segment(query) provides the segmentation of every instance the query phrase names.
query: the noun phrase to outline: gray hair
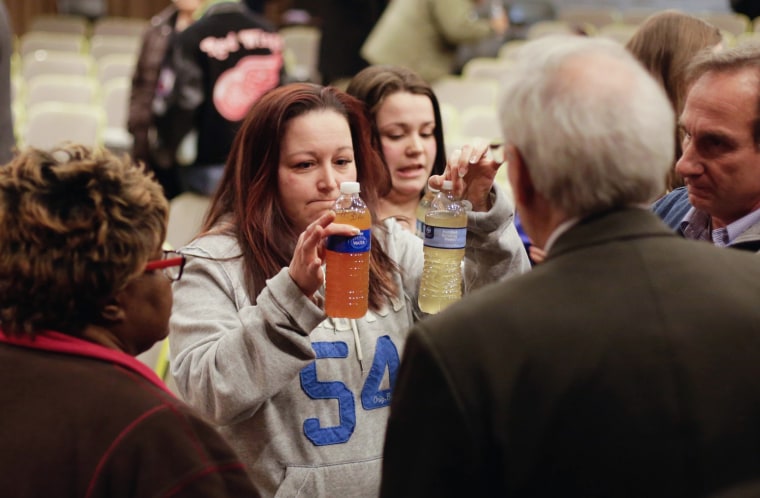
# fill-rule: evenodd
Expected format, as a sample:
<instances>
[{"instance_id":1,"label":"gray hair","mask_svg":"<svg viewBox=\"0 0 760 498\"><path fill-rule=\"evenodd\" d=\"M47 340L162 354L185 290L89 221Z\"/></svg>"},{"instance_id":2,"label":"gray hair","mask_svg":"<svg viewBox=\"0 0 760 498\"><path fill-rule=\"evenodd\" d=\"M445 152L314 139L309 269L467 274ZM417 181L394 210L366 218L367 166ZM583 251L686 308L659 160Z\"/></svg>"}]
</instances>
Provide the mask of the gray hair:
<instances>
[{"instance_id":1,"label":"gray hair","mask_svg":"<svg viewBox=\"0 0 760 498\"><path fill-rule=\"evenodd\" d=\"M673 165L675 117L672 108L663 90L622 45L610 40L572 36L549 36L530 42L521 48L515 65L505 77L500 109L502 128L506 141L518 149L530 174L536 190L554 206L569 216L581 217L613 208L650 202L664 191L666 174Z\"/></svg>"}]
</instances>

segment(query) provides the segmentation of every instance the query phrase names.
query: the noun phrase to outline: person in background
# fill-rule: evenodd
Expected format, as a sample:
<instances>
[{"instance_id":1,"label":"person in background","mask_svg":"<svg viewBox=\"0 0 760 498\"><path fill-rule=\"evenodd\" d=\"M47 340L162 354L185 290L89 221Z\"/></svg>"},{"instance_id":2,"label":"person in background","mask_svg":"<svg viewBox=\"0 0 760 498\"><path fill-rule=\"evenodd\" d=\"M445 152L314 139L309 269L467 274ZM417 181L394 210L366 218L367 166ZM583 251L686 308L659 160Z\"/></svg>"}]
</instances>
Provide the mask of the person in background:
<instances>
[{"instance_id":1,"label":"person in background","mask_svg":"<svg viewBox=\"0 0 760 498\"><path fill-rule=\"evenodd\" d=\"M154 100L158 141L155 159L159 167L169 167L175 159L179 145L192 129L197 133L197 143L193 163L179 170L184 189L211 196L219 181L236 131L251 105L265 93L283 83L285 75L283 64L283 40L267 19L252 12L238 0L205 0L195 13L198 20L175 37L170 50L168 65L162 71L160 85L168 89Z\"/></svg>"},{"instance_id":2,"label":"person in background","mask_svg":"<svg viewBox=\"0 0 760 498\"><path fill-rule=\"evenodd\" d=\"M414 232L417 205L427 186L428 178L432 175L442 175L446 166L446 153L441 114L438 101L430 85L412 70L399 66L380 66L369 67L359 72L349 83L346 92L365 103L370 116L373 144L380 154L390 174L392 185L390 191L378 200L377 215L380 220L392 217L406 229Z\"/></svg>"},{"instance_id":3,"label":"person in background","mask_svg":"<svg viewBox=\"0 0 760 498\"><path fill-rule=\"evenodd\" d=\"M752 21L760 15L760 4L755 0L730 0L729 5L730 3L731 10L736 13L745 15Z\"/></svg>"},{"instance_id":4,"label":"person in background","mask_svg":"<svg viewBox=\"0 0 760 498\"><path fill-rule=\"evenodd\" d=\"M193 14L200 5L202 0L173 0L171 4L151 19L150 26L144 33L141 47L132 79L127 127L133 138L132 156L135 160L143 162L148 165L163 188L167 198L171 199L182 192L178 165L175 160L166 168L160 167L152 162L152 150L156 139L152 103L156 96L156 89L159 79L159 74L173 36L187 27L193 22Z\"/></svg>"},{"instance_id":5,"label":"person in background","mask_svg":"<svg viewBox=\"0 0 760 498\"><path fill-rule=\"evenodd\" d=\"M703 50L714 50L722 45L722 37L719 29L705 21L694 16L673 10L668 10L654 14L643 22L625 46L645 67L664 88L673 108L677 116L682 112L686 94L686 68L694 56ZM667 191L683 186L683 178L672 168L668 176ZM681 157L681 131L676 126L675 157L676 161Z\"/></svg>"},{"instance_id":6,"label":"person in background","mask_svg":"<svg viewBox=\"0 0 760 498\"><path fill-rule=\"evenodd\" d=\"M379 198L391 187L388 173L371 142L370 126L362 102L337 89L306 83L292 83L269 92L252 106L236 137L220 186L214 197L201 236L181 250L189 258L182 280L175 285L175 301L171 321L171 369L182 397L216 423L245 462L261 496L333 496L374 497L378 494L384 430L401 351L410 325L422 315L416 301L423 264L422 241L390 218L382 222L375 216ZM449 163L446 175L454 181L457 194L466 192L473 209L468 214L467 253L464 276L469 290L525 270L513 262L525 254L519 240L509 246L500 235L511 227L512 207L501 190L493 190L493 165L462 160ZM324 243L329 235L354 235L354 227L335 223L334 204L343 181L359 181L363 198L373 213L369 290L370 310L360 319L331 319L324 314ZM440 188L444 177L430 179Z\"/></svg>"},{"instance_id":7,"label":"person in background","mask_svg":"<svg viewBox=\"0 0 760 498\"><path fill-rule=\"evenodd\" d=\"M267 0L244 0L245 5L253 12L260 15L264 15L266 6Z\"/></svg>"},{"instance_id":8,"label":"person in background","mask_svg":"<svg viewBox=\"0 0 760 498\"><path fill-rule=\"evenodd\" d=\"M217 431L171 394L161 380L134 356L166 337L172 302L171 282L180 278L185 259L177 253L162 251L169 207L160 187L136 165L105 150L71 144L48 151L26 148L0 170L0 363L3 388L0 392L0 458L2 495L10 497L125 497L170 496L193 498L209 497L257 497L239 460Z\"/></svg>"},{"instance_id":9,"label":"person in background","mask_svg":"<svg viewBox=\"0 0 760 498\"><path fill-rule=\"evenodd\" d=\"M509 26L506 10L502 8L494 17L478 18L474 11L476 6L473 0L405 0L390 2L362 47L360 53L370 64L386 64L404 66L414 70L424 79L430 83L453 72L457 46L463 43L471 42L495 35L503 35Z\"/></svg>"},{"instance_id":10,"label":"person in background","mask_svg":"<svg viewBox=\"0 0 760 498\"><path fill-rule=\"evenodd\" d=\"M368 65L367 61L359 53L361 47L387 5L388 0L321 0L320 7L322 23L318 57L318 69L325 85L332 84L344 87L348 80Z\"/></svg>"},{"instance_id":11,"label":"person in background","mask_svg":"<svg viewBox=\"0 0 760 498\"><path fill-rule=\"evenodd\" d=\"M686 186L673 191L655 203L653 209L671 228L688 239L707 241L721 247L729 247L757 252L760 251L760 144L760 130L757 125L760 115L757 104L760 100L760 43L746 43L726 51L701 53L692 61L687 74L688 95L678 123L683 135L683 153L676 165L676 171L684 178Z\"/></svg>"},{"instance_id":12,"label":"person in background","mask_svg":"<svg viewBox=\"0 0 760 498\"><path fill-rule=\"evenodd\" d=\"M14 123L12 111L11 80L11 58L14 50L13 45L13 34L7 9L3 0L0 0L0 165L4 164L12 158L15 146Z\"/></svg>"},{"instance_id":13,"label":"person in background","mask_svg":"<svg viewBox=\"0 0 760 498\"><path fill-rule=\"evenodd\" d=\"M760 491L760 392L757 388L760 350L760 267L755 256L677 238L646 206L664 187L666 171L672 166L674 114L663 90L621 44L611 40L566 35L545 37L527 43L504 80L500 116L508 161L508 175L527 233L548 252L546 260L529 273L473 293L439 314L419 322L411 332L402 357L387 430L381 497L634 497L757 496Z\"/></svg>"}]
</instances>

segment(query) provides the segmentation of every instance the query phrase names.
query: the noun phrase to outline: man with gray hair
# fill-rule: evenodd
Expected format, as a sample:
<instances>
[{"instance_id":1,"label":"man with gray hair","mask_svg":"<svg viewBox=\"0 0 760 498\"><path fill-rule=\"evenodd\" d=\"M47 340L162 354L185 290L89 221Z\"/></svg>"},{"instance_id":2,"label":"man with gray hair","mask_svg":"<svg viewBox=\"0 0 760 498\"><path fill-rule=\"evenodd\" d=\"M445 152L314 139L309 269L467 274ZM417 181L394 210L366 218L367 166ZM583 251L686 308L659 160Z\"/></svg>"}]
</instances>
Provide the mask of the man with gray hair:
<instances>
[{"instance_id":1,"label":"man with gray hair","mask_svg":"<svg viewBox=\"0 0 760 498\"><path fill-rule=\"evenodd\" d=\"M760 368L760 266L753 255L677 238L646 206L664 187L664 179L672 162L674 117L664 92L624 48L608 40L552 36L527 43L504 81L501 113L510 181L527 234L547 251L546 260L527 274L483 289L439 314L419 322L408 339L394 391L386 441L381 495L385 497L508 496L555 497L691 497L730 492L732 496L760 496L760 390L756 389Z\"/></svg>"},{"instance_id":2,"label":"man with gray hair","mask_svg":"<svg viewBox=\"0 0 760 498\"><path fill-rule=\"evenodd\" d=\"M687 82L690 86L679 122L684 136L683 153L676 165L676 172L683 176L686 187L674 190L655 204L654 210L670 226L686 238L711 242L717 246L760 252L760 43L742 44L730 50L703 54L692 61L687 74Z\"/></svg>"}]
</instances>

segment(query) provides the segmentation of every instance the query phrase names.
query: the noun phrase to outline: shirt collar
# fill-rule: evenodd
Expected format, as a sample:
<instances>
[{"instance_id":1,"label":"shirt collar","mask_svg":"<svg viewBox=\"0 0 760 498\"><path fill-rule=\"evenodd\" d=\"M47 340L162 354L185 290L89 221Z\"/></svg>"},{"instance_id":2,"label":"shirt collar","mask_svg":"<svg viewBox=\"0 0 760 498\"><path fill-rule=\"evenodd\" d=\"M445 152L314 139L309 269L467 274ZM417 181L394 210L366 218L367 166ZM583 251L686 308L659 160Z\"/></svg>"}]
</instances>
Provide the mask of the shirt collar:
<instances>
[{"instance_id":1,"label":"shirt collar","mask_svg":"<svg viewBox=\"0 0 760 498\"><path fill-rule=\"evenodd\" d=\"M685 216L680 225L681 230L687 239L713 241L711 230L711 217L705 212L692 207ZM760 209L753 211L729 224L725 227L728 238L728 245L732 244L738 237L752 226L760 221Z\"/></svg>"},{"instance_id":2,"label":"shirt collar","mask_svg":"<svg viewBox=\"0 0 760 498\"><path fill-rule=\"evenodd\" d=\"M559 237L575 225L580 221L580 217L575 217L567 220L563 222L555 228L548 238L543 248L546 254L549 254L550 249Z\"/></svg>"}]
</instances>

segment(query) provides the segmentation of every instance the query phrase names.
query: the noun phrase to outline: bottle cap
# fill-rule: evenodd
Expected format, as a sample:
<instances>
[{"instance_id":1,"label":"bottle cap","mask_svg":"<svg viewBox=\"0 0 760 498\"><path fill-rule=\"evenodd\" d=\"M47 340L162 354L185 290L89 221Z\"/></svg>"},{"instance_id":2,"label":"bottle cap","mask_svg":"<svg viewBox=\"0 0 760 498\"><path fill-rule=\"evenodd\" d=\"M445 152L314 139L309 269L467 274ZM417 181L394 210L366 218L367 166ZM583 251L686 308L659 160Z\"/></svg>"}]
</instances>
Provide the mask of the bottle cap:
<instances>
[{"instance_id":1,"label":"bottle cap","mask_svg":"<svg viewBox=\"0 0 760 498\"><path fill-rule=\"evenodd\" d=\"M343 194L354 194L360 192L360 186L359 182L342 182L340 185L340 192Z\"/></svg>"},{"instance_id":2,"label":"bottle cap","mask_svg":"<svg viewBox=\"0 0 760 498\"><path fill-rule=\"evenodd\" d=\"M442 189L445 190L453 190L453 181L449 180L444 180L443 183Z\"/></svg>"}]
</instances>

